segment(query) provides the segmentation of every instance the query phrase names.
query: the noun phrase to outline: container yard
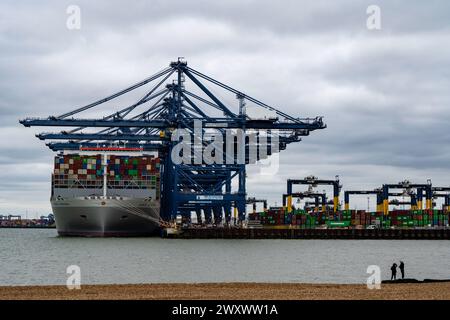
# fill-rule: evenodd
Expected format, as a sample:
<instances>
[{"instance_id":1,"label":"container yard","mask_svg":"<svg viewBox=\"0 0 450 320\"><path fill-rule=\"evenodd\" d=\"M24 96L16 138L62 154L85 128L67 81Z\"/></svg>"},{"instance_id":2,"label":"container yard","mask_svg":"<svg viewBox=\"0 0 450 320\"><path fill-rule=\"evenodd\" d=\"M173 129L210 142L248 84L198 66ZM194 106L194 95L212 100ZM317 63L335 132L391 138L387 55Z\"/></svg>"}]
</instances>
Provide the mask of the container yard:
<instances>
[{"instance_id":1,"label":"container yard","mask_svg":"<svg viewBox=\"0 0 450 320\"><path fill-rule=\"evenodd\" d=\"M334 183L333 200L328 200L325 193L317 193L311 186L317 187L318 183L313 181L332 181L330 180L320 180L311 176L301 180L288 180L288 187L289 193L283 195L283 204L289 204L282 207L271 207L258 212L254 208L242 226L223 226L214 228L198 224L180 223L178 232L163 232L163 237L176 238L237 238L260 239L268 238L283 239L450 239L448 200L448 194L439 194L435 191L448 188L434 187L430 184L424 185L428 189L434 191L427 196L426 202L418 201L401 202L395 199L389 201L385 211L379 211L370 212L363 210L349 210L349 194L377 194L377 208L383 210L384 200L382 190L386 189L385 185L374 191L345 191L345 209L341 211L339 203L339 191L341 187L338 180ZM389 193L387 198L408 196L413 199L418 197L412 190L415 185L405 181L397 184L397 189L404 188L401 192ZM292 181L308 181L312 182L307 191L292 194ZM304 199L309 198L315 198L314 203L304 202L304 208L296 208L292 203L292 198ZM441 209L437 209L434 200L440 197L446 197ZM407 205L411 208L407 210L389 209L401 205ZM427 203L432 208L423 208L422 203Z\"/></svg>"},{"instance_id":2,"label":"container yard","mask_svg":"<svg viewBox=\"0 0 450 320\"><path fill-rule=\"evenodd\" d=\"M179 59L166 68L144 80L107 97L63 114L46 118L27 118L19 122L26 127L71 127L70 131L46 132L35 135L41 140L48 141L47 146L57 153L52 178L51 202L59 235L75 236L130 236L159 234L164 237L193 238L343 238L449 239L449 226L450 186L435 187L430 182L412 183L407 180L396 183L389 182L373 190L342 190L338 175L333 179L320 179L314 176L294 177L286 181L286 193L278 195L283 205L278 207L269 206L266 200L248 196L246 189L246 166L268 158L275 153L288 152L287 146L327 127L321 116L303 117L289 115L188 66L186 61ZM83 118L81 114L136 89L152 84L142 99L134 103L99 119ZM350 209L350 198L356 195L376 196L376 211ZM437 208L435 199L443 199L443 208ZM332 191L329 195L318 187L331 187ZM218 145L213 137L220 137L226 144ZM256 203L263 203L263 210L256 211ZM222 90L218 96L209 89L213 85L215 92ZM248 205L253 205L252 212L247 211ZM339 201L343 192L344 204ZM294 192L294 188L308 189Z\"/></svg>"},{"instance_id":3,"label":"container yard","mask_svg":"<svg viewBox=\"0 0 450 320\"><path fill-rule=\"evenodd\" d=\"M37 219L32 219L24 218L20 215L0 215L0 228L55 228L55 222L53 214L46 216L42 216Z\"/></svg>"}]
</instances>

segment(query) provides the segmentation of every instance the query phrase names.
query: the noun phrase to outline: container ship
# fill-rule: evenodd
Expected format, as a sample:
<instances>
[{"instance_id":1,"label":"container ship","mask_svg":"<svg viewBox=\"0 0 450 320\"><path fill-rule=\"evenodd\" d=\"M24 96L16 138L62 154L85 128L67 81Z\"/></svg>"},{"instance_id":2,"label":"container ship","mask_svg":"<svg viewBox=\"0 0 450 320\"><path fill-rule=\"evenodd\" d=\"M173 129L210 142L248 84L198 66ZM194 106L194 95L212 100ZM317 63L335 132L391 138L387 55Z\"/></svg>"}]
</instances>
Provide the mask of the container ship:
<instances>
[{"instance_id":1,"label":"container ship","mask_svg":"<svg viewBox=\"0 0 450 320\"><path fill-rule=\"evenodd\" d=\"M52 175L51 204L55 219L58 234L64 236L92 236L96 237L111 236L145 236L154 234L159 227L160 195L160 165L159 158L144 154L138 155L88 152L69 154L65 153L55 156L54 171Z\"/></svg>"}]
</instances>

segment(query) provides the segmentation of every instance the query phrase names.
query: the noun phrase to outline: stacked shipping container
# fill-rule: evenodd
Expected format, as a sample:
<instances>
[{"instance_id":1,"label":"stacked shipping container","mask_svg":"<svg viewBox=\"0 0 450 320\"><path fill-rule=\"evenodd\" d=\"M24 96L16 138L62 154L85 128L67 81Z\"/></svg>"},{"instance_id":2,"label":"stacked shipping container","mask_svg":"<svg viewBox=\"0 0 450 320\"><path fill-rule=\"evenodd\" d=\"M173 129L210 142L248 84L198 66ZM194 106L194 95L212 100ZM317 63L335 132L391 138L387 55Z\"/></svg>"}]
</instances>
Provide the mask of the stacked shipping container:
<instances>
[{"instance_id":1,"label":"stacked shipping container","mask_svg":"<svg viewBox=\"0 0 450 320\"><path fill-rule=\"evenodd\" d=\"M112 155L106 155L107 163L107 178L108 188L137 188L156 189L159 195L160 177L160 159L150 155L142 156ZM104 171L101 154L93 155L88 155L70 154L70 155L55 156L53 179L54 187L59 187L63 188L69 186L73 188L97 188L103 186Z\"/></svg>"},{"instance_id":2,"label":"stacked shipping container","mask_svg":"<svg viewBox=\"0 0 450 320\"><path fill-rule=\"evenodd\" d=\"M420 210L416 211L404 210L391 211L388 216L384 216L382 212L367 212L363 210L351 210L335 212L307 212L303 210L294 210L289 213L282 208L272 208L264 212L249 214L249 220L260 220L263 225L271 226L290 225L302 228L314 228L319 225L326 224L330 227L349 227L364 228L370 225L377 225L387 229L392 226L399 227L422 227L426 226L439 227L448 226L449 220L449 212L440 210Z\"/></svg>"},{"instance_id":3,"label":"stacked shipping container","mask_svg":"<svg viewBox=\"0 0 450 320\"><path fill-rule=\"evenodd\" d=\"M393 225L400 227L415 227L438 226L447 226L449 221L449 213L445 211L441 210L415 210L411 211L405 210L397 210L390 213Z\"/></svg>"}]
</instances>

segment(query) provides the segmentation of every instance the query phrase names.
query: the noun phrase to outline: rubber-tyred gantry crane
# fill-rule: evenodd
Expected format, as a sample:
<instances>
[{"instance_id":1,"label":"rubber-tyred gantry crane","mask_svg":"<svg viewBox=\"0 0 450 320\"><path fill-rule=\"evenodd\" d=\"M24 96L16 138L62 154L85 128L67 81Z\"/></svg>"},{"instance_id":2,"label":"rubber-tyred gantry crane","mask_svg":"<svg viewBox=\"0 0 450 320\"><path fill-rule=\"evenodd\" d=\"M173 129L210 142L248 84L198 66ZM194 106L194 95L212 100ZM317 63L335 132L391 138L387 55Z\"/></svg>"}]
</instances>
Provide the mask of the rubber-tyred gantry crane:
<instances>
[{"instance_id":1,"label":"rubber-tyred gantry crane","mask_svg":"<svg viewBox=\"0 0 450 320\"><path fill-rule=\"evenodd\" d=\"M446 211L449 211L450 209L450 193L447 193L450 191L450 187L432 187L432 197L435 198L444 198L443 208L442 209ZM422 197L422 190L418 190L418 195L420 191L420 197ZM437 193L439 192L447 192L445 193ZM432 203L432 204L434 208L434 203Z\"/></svg>"},{"instance_id":2,"label":"rubber-tyred gantry crane","mask_svg":"<svg viewBox=\"0 0 450 320\"><path fill-rule=\"evenodd\" d=\"M252 205L252 212L255 213L256 213L256 204L258 203L262 203L263 205L263 210L264 212L267 211L268 206L267 204L267 200L265 199L258 199L254 197L249 197L248 199L247 197L246 204L248 205Z\"/></svg>"},{"instance_id":3,"label":"rubber-tyred gantry crane","mask_svg":"<svg viewBox=\"0 0 450 320\"><path fill-rule=\"evenodd\" d=\"M308 198L314 199L314 209L317 213L319 210L320 205L321 207L321 211L324 212L326 211L327 202L326 193L319 193L311 191L308 190L308 191L292 193L290 194L283 194L282 197L282 201L283 207L287 207L287 200L290 196L291 197L291 201L295 198L299 200L303 199ZM291 210L293 206L291 202L291 208ZM305 202L305 210L307 206Z\"/></svg>"},{"instance_id":4,"label":"rubber-tyred gantry crane","mask_svg":"<svg viewBox=\"0 0 450 320\"><path fill-rule=\"evenodd\" d=\"M376 197L376 204L377 211L382 211L383 209L382 189L380 188L381 189L369 190L346 190L344 193L344 209L346 210L350 210L350 196L353 195L375 195Z\"/></svg>"},{"instance_id":5,"label":"rubber-tyred gantry crane","mask_svg":"<svg viewBox=\"0 0 450 320\"><path fill-rule=\"evenodd\" d=\"M425 184L418 184L412 183L407 180L405 180L395 184L383 184L382 189L383 205L383 209L384 215L389 215L389 196L393 196L391 195L389 189L404 189L404 195L411 195L411 202L410 202L412 210L422 210L422 190L426 191L425 192L426 200L426 209L432 209L432 188L431 181ZM412 189L417 189L417 197L412 191Z\"/></svg>"},{"instance_id":6,"label":"rubber-tyred gantry crane","mask_svg":"<svg viewBox=\"0 0 450 320\"><path fill-rule=\"evenodd\" d=\"M383 193L383 188L377 188L373 190L348 190L344 192L344 206L345 210L350 210L350 195L376 195L376 212L383 212L384 208L384 196L388 196L388 205L410 205L412 210L416 209L418 205L418 195L414 193L411 188L407 188L400 192L394 192L387 190L387 193ZM410 201L400 201L397 199L389 200L390 197L403 197L406 196L410 198ZM418 192L420 192L421 188L417 188Z\"/></svg>"},{"instance_id":7,"label":"rubber-tyred gantry crane","mask_svg":"<svg viewBox=\"0 0 450 320\"><path fill-rule=\"evenodd\" d=\"M321 117L307 118L293 117L242 92L220 82L190 67L182 59L178 59L166 68L135 84L106 97L84 106L57 116L50 116L46 118L26 118L19 122L27 127L67 127L68 129L57 132L49 132L37 134L38 139L50 141L46 144L52 151L77 151L83 148L112 147L138 148L144 152L157 151L161 160L161 217L166 220L172 219L178 214L190 216L191 212L199 212L203 210L206 220L211 222L213 214L215 222L221 222L223 212L227 222L230 221L232 207L237 208L240 220L244 219L246 206L245 165L267 157L272 153L285 149L288 144L301 141L301 137L309 135L311 131L326 128ZM212 153L216 159L227 160L222 163L209 163L201 156L213 138L221 137L225 142L226 134L238 128L245 133L256 132L256 140L252 140L246 135L233 137L231 153L226 147L216 147ZM145 94L135 102L124 107L111 107L110 102L122 96L145 87ZM177 153L195 161L188 163L179 163L173 160L172 154L176 153L182 141L192 147L190 151ZM266 118L252 118L246 111L247 105L267 110L274 116ZM108 105L108 112L102 116L81 118L82 112L101 114L101 105ZM188 141L177 136L181 128L190 135ZM250 148L257 148L257 159L248 157ZM232 190L233 179L237 179L237 190Z\"/></svg>"},{"instance_id":8,"label":"rubber-tyred gantry crane","mask_svg":"<svg viewBox=\"0 0 450 320\"><path fill-rule=\"evenodd\" d=\"M342 186L339 183L339 179L337 175L334 180L327 180L319 179L314 176L309 176L302 179L287 179L287 191L286 195L287 199L287 211L290 212L292 211L292 203L293 185L308 185L312 187L315 187L319 185L329 185L333 186L333 211L337 213L339 206L339 194Z\"/></svg>"}]
</instances>

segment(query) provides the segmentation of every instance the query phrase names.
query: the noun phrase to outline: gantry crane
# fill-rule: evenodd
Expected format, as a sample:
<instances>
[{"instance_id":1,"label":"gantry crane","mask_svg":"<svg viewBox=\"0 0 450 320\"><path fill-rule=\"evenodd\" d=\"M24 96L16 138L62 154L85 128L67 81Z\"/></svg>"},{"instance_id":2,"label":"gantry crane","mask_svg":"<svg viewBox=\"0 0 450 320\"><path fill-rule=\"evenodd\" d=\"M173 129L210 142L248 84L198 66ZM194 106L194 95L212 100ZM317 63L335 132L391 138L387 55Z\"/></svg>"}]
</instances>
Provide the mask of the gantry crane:
<instances>
[{"instance_id":1,"label":"gantry crane","mask_svg":"<svg viewBox=\"0 0 450 320\"><path fill-rule=\"evenodd\" d=\"M282 203L284 208L285 207L287 206L287 200L290 195L291 199L302 199L309 198L314 199L314 207L316 212L317 210L318 212L320 205L322 209L322 213L326 211L327 200L326 195L325 193L318 193L310 191L303 191L305 192L300 192L288 194L283 194ZM305 202L305 209L306 207L307 206Z\"/></svg>"},{"instance_id":2,"label":"gantry crane","mask_svg":"<svg viewBox=\"0 0 450 320\"><path fill-rule=\"evenodd\" d=\"M408 195L411 196L411 206L413 210L418 209L416 208L422 209L422 194L424 189L426 197L426 209L432 209L432 188L431 181L425 184L416 184L410 183L407 179L396 184L385 184L382 186L383 196L383 211L386 216L389 212L389 203L390 189L404 189L404 195ZM415 197L412 189L417 189L417 200L415 203Z\"/></svg>"},{"instance_id":3,"label":"gantry crane","mask_svg":"<svg viewBox=\"0 0 450 320\"><path fill-rule=\"evenodd\" d=\"M292 209L292 189L293 185L297 184L308 185L312 187L315 187L319 185L333 185L333 209L335 213L338 209L339 205L339 196L340 190L342 186L339 183L339 179L337 175L334 180L327 180L319 179L314 176L309 176L302 179L287 179L287 209L290 213Z\"/></svg>"},{"instance_id":4,"label":"gantry crane","mask_svg":"<svg viewBox=\"0 0 450 320\"><path fill-rule=\"evenodd\" d=\"M448 211L449 211L450 207L450 194L448 193L450 190L450 187L432 187L432 197L435 198L444 198L443 210ZM437 193L439 192L447 192L447 193Z\"/></svg>"},{"instance_id":5,"label":"gantry crane","mask_svg":"<svg viewBox=\"0 0 450 320\"><path fill-rule=\"evenodd\" d=\"M376 205L377 211L382 211L383 200L382 199L382 190L380 189L376 189L374 190L348 190L344 192L344 206L345 210L350 210L350 195L376 195Z\"/></svg>"},{"instance_id":6,"label":"gantry crane","mask_svg":"<svg viewBox=\"0 0 450 320\"><path fill-rule=\"evenodd\" d=\"M383 188L378 188L373 190L362 190L344 191L344 206L345 210L350 210L350 195L376 195L376 212L383 212ZM398 205L403 204L407 204L414 208L417 204L417 198L415 194L410 190L406 190L402 192L388 192L388 197L410 196L410 202L401 202L395 199L389 202L389 204Z\"/></svg>"},{"instance_id":7,"label":"gantry crane","mask_svg":"<svg viewBox=\"0 0 450 320\"><path fill-rule=\"evenodd\" d=\"M267 200L265 199L258 199L254 197L250 197L246 199L246 204L249 205L251 204L252 206L253 213L256 213L256 204L258 203L262 203L263 205L263 211L267 211Z\"/></svg>"},{"instance_id":8,"label":"gantry crane","mask_svg":"<svg viewBox=\"0 0 450 320\"><path fill-rule=\"evenodd\" d=\"M237 209L240 222L245 218L246 196L245 178L246 174L245 165L266 158L271 154L285 149L288 144L301 141L301 137L309 135L311 131L326 128L321 117L301 118L291 116L208 76L188 66L186 61L180 58L168 67L145 79L127 88L89 104L57 116L50 116L46 118L26 118L19 122L27 127L68 127L72 129L56 132L41 133L36 136L42 140L51 140L46 144L52 151L77 151L83 148L114 147L136 148L144 152L157 151L161 160L161 217L166 220L172 219L180 214L190 216L191 212L198 213L203 210L206 220L211 222L213 214L215 222L220 222L223 211L227 222L230 222L232 206ZM81 118L80 113L94 110L99 113L100 106L146 85L152 86L146 89L144 96L132 104L96 118ZM211 163L206 161L201 155L211 144L207 143L220 137L225 141L226 135L239 129L244 133L233 138L230 149L215 145L212 155L224 161ZM252 118L246 112L247 104L273 113L276 117L262 118ZM183 143L191 147L189 151L183 150L177 154L194 161L187 163L179 163L173 160L173 155L177 153ZM251 148L257 148L257 157L249 158ZM232 182L236 178L238 189L232 192ZM189 136L180 138L180 131L187 132ZM249 138L248 133L254 133L253 140ZM221 90L219 95L214 92Z\"/></svg>"}]
</instances>

